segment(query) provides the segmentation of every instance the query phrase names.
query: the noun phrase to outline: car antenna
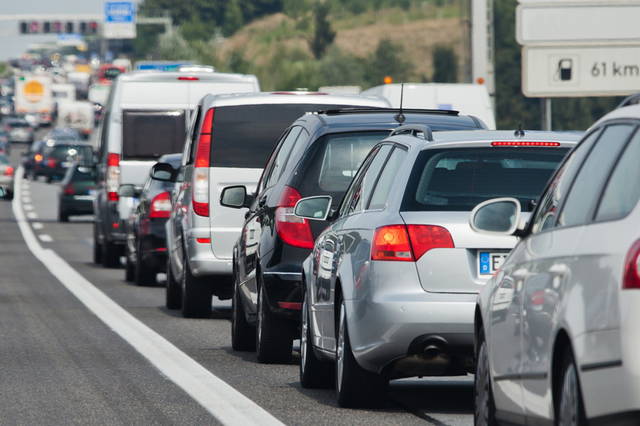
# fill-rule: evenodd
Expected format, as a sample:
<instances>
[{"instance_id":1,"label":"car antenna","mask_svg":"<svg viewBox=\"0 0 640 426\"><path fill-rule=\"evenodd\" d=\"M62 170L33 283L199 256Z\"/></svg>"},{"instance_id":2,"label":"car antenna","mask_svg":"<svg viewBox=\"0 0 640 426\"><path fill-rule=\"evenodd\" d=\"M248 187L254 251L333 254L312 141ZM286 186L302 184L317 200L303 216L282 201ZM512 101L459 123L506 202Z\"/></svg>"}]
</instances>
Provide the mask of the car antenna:
<instances>
[{"instance_id":1,"label":"car antenna","mask_svg":"<svg viewBox=\"0 0 640 426\"><path fill-rule=\"evenodd\" d=\"M525 133L523 129L522 123L520 123L517 130L515 130L514 135L517 137L524 137L525 135Z\"/></svg>"},{"instance_id":2,"label":"car antenna","mask_svg":"<svg viewBox=\"0 0 640 426\"><path fill-rule=\"evenodd\" d=\"M394 117L394 118L401 126L405 121L405 117L403 113L403 99L404 83L401 83L400 103L399 112Z\"/></svg>"}]
</instances>

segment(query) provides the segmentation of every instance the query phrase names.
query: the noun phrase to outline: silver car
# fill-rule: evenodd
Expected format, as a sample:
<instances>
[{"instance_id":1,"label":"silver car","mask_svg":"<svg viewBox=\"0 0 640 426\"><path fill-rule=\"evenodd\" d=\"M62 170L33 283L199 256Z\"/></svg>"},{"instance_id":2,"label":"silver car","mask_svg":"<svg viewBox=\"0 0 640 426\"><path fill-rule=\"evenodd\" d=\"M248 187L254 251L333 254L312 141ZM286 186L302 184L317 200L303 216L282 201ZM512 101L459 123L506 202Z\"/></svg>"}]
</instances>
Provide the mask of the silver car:
<instances>
[{"instance_id":1,"label":"silver car","mask_svg":"<svg viewBox=\"0 0 640 426\"><path fill-rule=\"evenodd\" d=\"M584 425L589 424L640 424L640 209L637 204L640 197L640 105L619 108L595 124L555 174L526 226L521 226L519 199L490 200L476 207L471 217L471 226L490 237L517 235L522 238L496 276L490 280L480 294L476 310L475 333L477 356L476 393L476 425L492 425L504 421L520 424Z\"/></svg>"},{"instance_id":2,"label":"silver car","mask_svg":"<svg viewBox=\"0 0 640 426\"><path fill-rule=\"evenodd\" d=\"M310 197L297 202L296 215L309 219L323 219L327 214L334 223L317 238L313 252L303 265L305 295L302 310L300 378L304 387L328 385L334 363L338 404L342 406L372 405L379 401L388 380L413 376L463 375L473 370L473 316L477 294L517 242L513 236L485 236L472 231L468 224L470 211L478 202L498 196L517 197L523 204L523 211L529 211L555 169L580 135L536 132L477 131L433 132L426 126L412 125L396 129L389 138L374 147L356 175L337 212L327 213L331 201L324 197Z\"/></svg>"}]
</instances>

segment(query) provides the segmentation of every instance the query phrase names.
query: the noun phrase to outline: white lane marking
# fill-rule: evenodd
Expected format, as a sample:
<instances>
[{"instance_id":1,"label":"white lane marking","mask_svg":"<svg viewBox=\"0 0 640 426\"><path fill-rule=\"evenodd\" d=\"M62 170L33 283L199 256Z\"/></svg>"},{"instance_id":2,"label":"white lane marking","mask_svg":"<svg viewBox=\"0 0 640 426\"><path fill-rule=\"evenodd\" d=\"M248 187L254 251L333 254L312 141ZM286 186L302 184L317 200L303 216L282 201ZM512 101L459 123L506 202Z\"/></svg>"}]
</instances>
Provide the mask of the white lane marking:
<instances>
[{"instance_id":1,"label":"white lane marking","mask_svg":"<svg viewBox=\"0 0 640 426\"><path fill-rule=\"evenodd\" d=\"M261 407L212 373L153 330L137 319L107 296L73 268L53 250L43 248L40 244L26 221L18 196L12 203L13 212L25 242L32 253L53 275L91 311L102 321L135 349L165 376L181 388L219 421L226 425L282 425L282 423ZM16 194L20 195L21 185L18 179L15 189ZM23 172L20 165L18 173Z\"/></svg>"},{"instance_id":2,"label":"white lane marking","mask_svg":"<svg viewBox=\"0 0 640 426\"><path fill-rule=\"evenodd\" d=\"M39 239L43 242L47 242L48 243L53 242L53 238L50 235L46 234L40 234L38 235Z\"/></svg>"},{"instance_id":3,"label":"white lane marking","mask_svg":"<svg viewBox=\"0 0 640 426\"><path fill-rule=\"evenodd\" d=\"M31 211L35 209L34 208L32 204L24 204L23 207L23 209L27 211Z\"/></svg>"},{"instance_id":4,"label":"white lane marking","mask_svg":"<svg viewBox=\"0 0 640 426\"><path fill-rule=\"evenodd\" d=\"M29 212L26 214L27 218L32 219L37 219L38 217L38 216L35 212L31 211L33 212ZM15 198L14 199L15 201Z\"/></svg>"},{"instance_id":5,"label":"white lane marking","mask_svg":"<svg viewBox=\"0 0 640 426\"><path fill-rule=\"evenodd\" d=\"M32 225L33 228L37 230L39 230L43 229L44 225L42 223L38 222L33 222Z\"/></svg>"}]
</instances>

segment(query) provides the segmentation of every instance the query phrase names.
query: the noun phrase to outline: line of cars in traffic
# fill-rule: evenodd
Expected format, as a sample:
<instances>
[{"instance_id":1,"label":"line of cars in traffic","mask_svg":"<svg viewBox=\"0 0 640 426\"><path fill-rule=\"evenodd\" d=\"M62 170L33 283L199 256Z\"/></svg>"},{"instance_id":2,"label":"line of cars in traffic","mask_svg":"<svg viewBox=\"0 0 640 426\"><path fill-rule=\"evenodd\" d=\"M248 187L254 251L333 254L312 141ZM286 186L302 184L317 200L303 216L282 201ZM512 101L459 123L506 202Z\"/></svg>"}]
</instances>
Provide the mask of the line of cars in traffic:
<instances>
[{"instance_id":1,"label":"line of cars in traffic","mask_svg":"<svg viewBox=\"0 0 640 426\"><path fill-rule=\"evenodd\" d=\"M633 424L638 407L637 371L634 359L634 303L637 286L639 250L629 229L640 192L623 186L637 177L637 107L622 108L612 120L599 123L583 138L576 132L489 131L479 119L452 111L395 109L382 99L303 92L261 93L255 77L214 73L131 73L116 79L100 128L97 166L89 169L97 181L94 208L94 262L117 268L125 258L125 279L140 285L156 285L158 272L166 273L166 306L192 318L209 318L213 296L232 300L231 347L238 351L256 351L259 363L290 362L294 340L300 339L300 380L303 387L335 387L338 404L345 407L375 406L382 401L388 380L417 376L475 375L475 419L477 424L553 422L579 425L592 418L620 413ZM615 379L604 380L610 373L624 385L619 400L613 405L594 396ZM585 231L592 224L603 228Z\"/></svg>"}]
</instances>

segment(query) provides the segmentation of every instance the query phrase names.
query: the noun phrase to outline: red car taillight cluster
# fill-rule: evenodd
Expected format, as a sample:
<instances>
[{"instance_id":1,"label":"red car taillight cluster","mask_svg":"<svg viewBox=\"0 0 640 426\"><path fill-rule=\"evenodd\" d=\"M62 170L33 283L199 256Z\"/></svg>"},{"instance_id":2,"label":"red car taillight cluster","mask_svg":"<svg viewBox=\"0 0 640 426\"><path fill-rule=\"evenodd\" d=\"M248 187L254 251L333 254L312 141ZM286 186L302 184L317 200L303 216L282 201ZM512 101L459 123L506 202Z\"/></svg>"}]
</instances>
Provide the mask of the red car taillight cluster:
<instances>
[{"instance_id":1,"label":"red car taillight cluster","mask_svg":"<svg viewBox=\"0 0 640 426\"><path fill-rule=\"evenodd\" d=\"M309 221L299 217L294 214L294 209L296 202L302 198L299 192L294 188L286 186L277 207L275 211L275 224L278 235L285 243L295 247L306 248L313 249L314 241Z\"/></svg>"},{"instance_id":2,"label":"red car taillight cluster","mask_svg":"<svg viewBox=\"0 0 640 426\"><path fill-rule=\"evenodd\" d=\"M14 174L14 168L11 166L9 166L5 168L3 175L6 176L13 176Z\"/></svg>"},{"instance_id":3,"label":"red car taillight cluster","mask_svg":"<svg viewBox=\"0 0 640 426\"><path fill-rule=\"evenodd\" d=\"M107 195L107 199L110 201L119 201L118 189L120 184L120 155L113 153L109 153L107 159L106 185Z\"/></svg>"},{"instance_id":4,"label":"red car taillight cluster","mask_svg":"<svg viewBox=\"0 0 640 426\"><path fill-rule=\"evenodd\" d=\"M200 216L209 216L210 212L209 205L209 174L210 160L211 144L214 114L214 108L210 108L206 113L203 122L196 152L195 163L192 182L192 191L193 195L192 204L194 212Z\"/></svg>"},{"instance_id":5,"label":"red car taillight cluster","mask_svg":"<svg viewBox=\"0 0 640 426\"><path fill-rule=\"evenodd\" d=\"M150 211L149 218L170 218L171 207L170 192L162 192L155 196L152 200L150 206Z\"/></svg>"},{"instance_id":6,"label":"red car taillight cluster","mask_svg":"<svg viewBox=\"0 0 640 426\"><path fill-rule=\"evenodd\" d=\"M630 248L625 259L624 274L622 289L640 289L640 240L638 240Z\"/></svg>"},{"instance_id":7,"label":"red car taillight cluster","mask_svg":"<svg viewBox=\"0 0 640 426\"><path fill-rule=\"evenodd\" d=\"M417 261L428 251L437 248L455 248L453 240L448 230L442 227L433 225L405 225L401 224L384 226L376 229L373 241L371 255L371 260L396 261Z\"/></svg>"}]
</instances>

